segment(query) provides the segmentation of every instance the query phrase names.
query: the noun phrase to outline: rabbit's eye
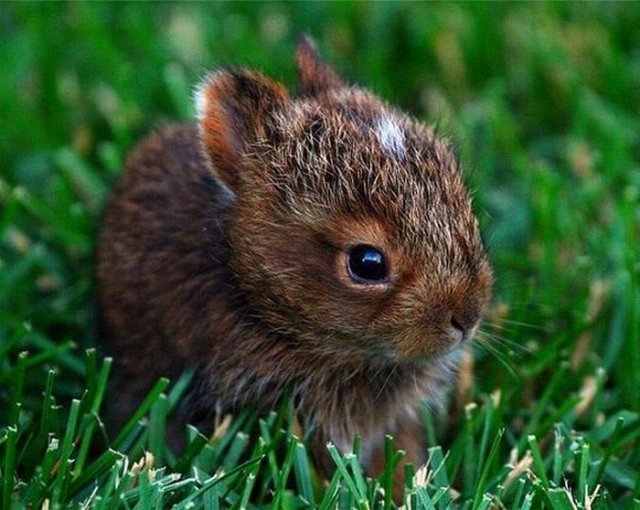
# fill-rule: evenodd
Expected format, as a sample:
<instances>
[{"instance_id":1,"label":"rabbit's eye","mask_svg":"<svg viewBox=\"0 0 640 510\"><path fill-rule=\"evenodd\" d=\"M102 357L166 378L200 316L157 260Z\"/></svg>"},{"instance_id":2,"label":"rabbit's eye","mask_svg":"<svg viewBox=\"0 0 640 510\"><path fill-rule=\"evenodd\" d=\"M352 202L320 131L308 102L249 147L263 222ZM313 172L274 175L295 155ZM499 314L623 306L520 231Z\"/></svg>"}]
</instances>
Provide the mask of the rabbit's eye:
<instances>
[{"instance_id":1,"label":"rabbit's eye","mask_svg":"<svg viewBox=\"0 0 640 510\"><path fill-rule=\"evenodd\" d=\"M348 252L347 264L349 275L355 282L364 284L371 283L381 283L387 277L387 266L384 254L378 249L369 245L357 245Z\"/></svg>"}]
</instances>

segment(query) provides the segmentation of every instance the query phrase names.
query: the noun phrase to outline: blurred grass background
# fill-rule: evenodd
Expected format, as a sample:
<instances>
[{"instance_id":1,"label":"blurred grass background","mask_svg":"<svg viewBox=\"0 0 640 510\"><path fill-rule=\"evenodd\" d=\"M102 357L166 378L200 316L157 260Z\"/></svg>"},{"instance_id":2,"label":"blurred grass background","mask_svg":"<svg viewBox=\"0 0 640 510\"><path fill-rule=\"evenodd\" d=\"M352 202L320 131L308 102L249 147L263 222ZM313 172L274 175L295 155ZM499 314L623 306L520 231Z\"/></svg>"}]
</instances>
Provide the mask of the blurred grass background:
<instances>
[{"instance_id":1,"label":"blurred grass background","mask_svg":"<svg viewBox=\"0 0 640 510\"><path fill-rule=\"evenodd\" d=\"M10 4L0 3L0 386L0 444L4 502L41 504L51 487L41 480L41 492L26 490L43 468L31 437L48 404L41 401L55 370L56 419L45 423L51 437L62 432L72 398L78 399L87 424L94 413L99 358L85 357L85 348L96 345L93 302L93 250L101 209L128 151L143 135L167 123L194 117L190 91L211 66L242 65L257 68L295 89L293 53L297 36L305 31L315 38L322 53L344 76L438 127L457 142L497 274L496 294L485 337L468 372L474 376L457 390L456 405L474 402L450 424L438 419L430 428L431 441L446 448L449 481L462 495L457 502L479 508L485 491L502 501L526 501L509 492L498 494L499 477L513 447L519 458L533 448L526 437L535 434L544 459L536 471L539 482L547 469L561 490L561 472L584 507L584 476L603 485L598 502L623 508L640 499L640 255L640 3L442 4L350 3ZM548 483L539 493L534 478L525 484L533 502L554 507ZM487 461L488 442L502 427L506 430L497 454ZM60 505L86 497L79 486L75 492L57 491ZM551 443L565 433L568 454L560 460ZM465 465L489 463L486 475ZM432 482L425 492L432 499L438 487ZM584 462L584 444L594 456ZM257 489L246 497L258 502Z\"/></svg>"}]
</instances>

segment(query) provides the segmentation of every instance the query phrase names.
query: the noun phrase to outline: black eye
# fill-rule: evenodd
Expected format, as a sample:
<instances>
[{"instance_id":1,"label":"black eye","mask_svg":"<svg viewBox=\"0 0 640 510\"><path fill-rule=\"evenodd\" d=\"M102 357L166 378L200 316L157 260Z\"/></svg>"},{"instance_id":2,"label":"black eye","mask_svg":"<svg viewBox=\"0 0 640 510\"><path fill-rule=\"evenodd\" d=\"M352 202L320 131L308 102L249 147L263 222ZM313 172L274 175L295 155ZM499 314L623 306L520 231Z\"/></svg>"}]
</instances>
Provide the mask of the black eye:
<instances>
[{"instance_id":1,"label":"black eye","mask_svg":"<svg viewBox=\"0 0 640 510\"><path fill-rule=\"evenodd\" d=\"M358 245L351 249L348 255L347 264L350 276L355 281L359 283L377 283L386 278L387 274L387 267L383 253L378 249L369 245Z\"/></svg>"}]
</instances>

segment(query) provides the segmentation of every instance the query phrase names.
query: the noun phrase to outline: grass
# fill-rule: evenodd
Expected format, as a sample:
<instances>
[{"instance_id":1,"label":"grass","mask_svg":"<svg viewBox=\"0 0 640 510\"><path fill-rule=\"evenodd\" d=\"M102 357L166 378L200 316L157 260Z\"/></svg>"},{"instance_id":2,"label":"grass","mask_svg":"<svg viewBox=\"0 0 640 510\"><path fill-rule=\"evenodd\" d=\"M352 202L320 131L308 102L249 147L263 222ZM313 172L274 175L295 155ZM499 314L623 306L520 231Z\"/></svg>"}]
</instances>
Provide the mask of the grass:
<instances>
[{"instance_id":1,"label":"grass","mask_svg":"<svg viewBox=\"0 0 640 510\"><path fill-rule=\"evenodd\" d=\"M164 421L186 385L160 382L120 436L107 437L100 416L111 362L97 354L93 298L93 250L101 209L128 151L138 138L160 124L192 117L191 89L209 66L240 63L256 67L293 86L292 50L299 30L312 32L328 59L348 76L422 118L435 122L457 140L498 277L493 307L472 360L467 359L463 379L451 395L448 416L434 416L425 409L429 464L407 471L407 508L552 508L640 508L640 33L640 4L228 4L0 4L0 119L0 456L0 508L310 508L393 508L387 487L389 469L399 457L388 438L388 470L377 481L365 477L355 456L329 450L337 466L332 480L320 481L308 459L303 439L294 437L287 409L263 418L248 412L222 424L212 439L189 429L190 445L179 459L164 444Z\"/></svg>"}]
</instances>

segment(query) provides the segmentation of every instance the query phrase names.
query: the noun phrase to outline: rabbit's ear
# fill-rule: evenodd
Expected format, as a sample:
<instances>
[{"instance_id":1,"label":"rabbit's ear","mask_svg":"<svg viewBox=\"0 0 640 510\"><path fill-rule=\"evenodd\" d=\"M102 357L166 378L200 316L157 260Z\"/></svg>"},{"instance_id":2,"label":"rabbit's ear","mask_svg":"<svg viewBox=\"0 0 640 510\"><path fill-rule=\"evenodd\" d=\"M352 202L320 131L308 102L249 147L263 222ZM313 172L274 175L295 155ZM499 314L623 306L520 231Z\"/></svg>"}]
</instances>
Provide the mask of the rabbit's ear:
<instances>
[{"instance_id":1,"label":"rabbit's ear","mask_svg":"<svg viewBox=\"0 0 640 510\"><path fill-rule=\"evenodd\" d=\"M289 100L289 94L284 86L258 73L243 69L231 70L222 69L211 73L198 88L195 95L201 141L205 154L211 161L218 178L233 194L238 194L241 178L242 160L248 146L265 134L265 127L274 111L283 107Z\"/></svg>"},{"instance_id":2,"label":"rabbit's ear","mask_svg":"<svg viewBox=\"0 0 640 510\"><path fill-rule=\"evenodd\" d=\"M313 40L306 36L302 36L298 43L296 51L296 64L299 81L299 92L301 96L313 96L333 88L339 88L345 85L343 81L333 68L323 61L316 49Z\"/></svg>"}]
</instances>

